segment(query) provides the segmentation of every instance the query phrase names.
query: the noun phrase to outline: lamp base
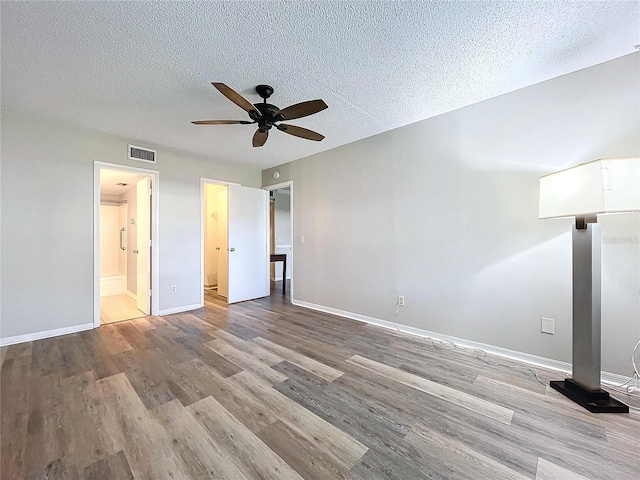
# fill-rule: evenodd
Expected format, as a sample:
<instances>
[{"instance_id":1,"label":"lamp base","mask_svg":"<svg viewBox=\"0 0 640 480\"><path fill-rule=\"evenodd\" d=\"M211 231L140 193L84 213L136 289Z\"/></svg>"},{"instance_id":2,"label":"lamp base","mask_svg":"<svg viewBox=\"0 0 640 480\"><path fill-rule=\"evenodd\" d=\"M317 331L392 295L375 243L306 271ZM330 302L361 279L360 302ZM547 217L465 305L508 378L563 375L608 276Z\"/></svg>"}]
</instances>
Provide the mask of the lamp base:
<instances>
[{"instance_id":1,"label":"lamp base","mask_svg":"<svg viewBox=\"0 0 640 480\"><path fill-rule=\"evenodd\" d=\"M550 386L584 408L593 413L629 413L629 407L625 404L611 397L607 391L601 389L595 390L590 390L586 389L570 378L567 378L563 381L551 381Z\"/></svg>"}]
</instances>

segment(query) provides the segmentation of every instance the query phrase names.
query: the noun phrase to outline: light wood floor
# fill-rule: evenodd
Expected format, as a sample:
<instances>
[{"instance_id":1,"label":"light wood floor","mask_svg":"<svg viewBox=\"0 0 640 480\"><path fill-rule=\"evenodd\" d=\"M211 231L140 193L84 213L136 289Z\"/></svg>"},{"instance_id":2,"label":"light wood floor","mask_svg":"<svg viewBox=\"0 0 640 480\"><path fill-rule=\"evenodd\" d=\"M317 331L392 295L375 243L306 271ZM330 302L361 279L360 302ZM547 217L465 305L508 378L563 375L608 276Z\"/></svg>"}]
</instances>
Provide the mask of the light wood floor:
<instances>
[{"instance_id":1,"label":"light wood floor","mask_svg":"<svg viewBox=\"0 0 640 480\"><path fill-rule=\"evenodd\" d=\"M140 311L137 307L136 301L127 295L102 296L100 299L100 317L103 324L138 318L145 316L144 312Z\"/></svg>"},{"instance_id":2,"label":"light wood floor","mask_svg":"<svg viewBox=\"0 0 640 480\"><path fill-rule=\"evenodd\" d=\"M1 477L8 480L33 479L326 479L374 480L379 479L592 479L639 479L640 415L591 414L535 380L527 370L491 366L468 353L433 346L429 341L290 305L283 294L227 307L214 293L207 292L205 309L162 317L148 317L102 326L95 330L3 348L1 388ZM537 369L545 382L559 375ZM519 363L490 358L516 367Z\"/></svg>"}]
</instances>

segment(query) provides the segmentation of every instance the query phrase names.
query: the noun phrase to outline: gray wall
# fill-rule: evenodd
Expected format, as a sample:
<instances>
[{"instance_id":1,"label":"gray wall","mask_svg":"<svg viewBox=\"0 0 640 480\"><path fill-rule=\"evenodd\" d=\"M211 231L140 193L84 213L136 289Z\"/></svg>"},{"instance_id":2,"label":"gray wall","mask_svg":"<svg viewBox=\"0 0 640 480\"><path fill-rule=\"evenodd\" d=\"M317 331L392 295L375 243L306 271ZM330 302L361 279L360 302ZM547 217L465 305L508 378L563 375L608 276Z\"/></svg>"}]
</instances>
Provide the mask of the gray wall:
<instances>
[{"instance_id":1,"label":"gray wall","mask_svg":"<svg viewBox=\"0 0 640 480\"><path fill-rule=\"evenodd\" d=\"M260 171L256 168L217 163L208 159L188 157L157 147L158 165L127 160L127 141L36 119L2 113L2 181L1 310L0 337L4 338L91 323L93 319L93 214L94 161L98 161L158 170L159 180L159 300L161 310L199 304L201 297L200 256L201 248L201 222L200 177L217 178L255 187L260 187ZM177 285L177 293L170 294L170 285Z\"/></svg>"},{"instance_id":2,"label":"gray wall","mask_svg":"<svg viewBox=\"0 0 640 480\"><path fill-rule=\"evenodd\" d=\"M263 186L274 184L273 171L280 171L278 182L294 180L294 299L566 362L571 360L571 220L538 220L538 184L540 175L601 157L640 155L640 54L634 54L278 167L263 171ZM640 277L639 214L605 218L603 222L603 370L631 376L631 349L640 337ZM539 333L541 316L555 318L554 336ZM395 316L397 294L406 296L406 306Z\"/></svg>"}]
</instances>

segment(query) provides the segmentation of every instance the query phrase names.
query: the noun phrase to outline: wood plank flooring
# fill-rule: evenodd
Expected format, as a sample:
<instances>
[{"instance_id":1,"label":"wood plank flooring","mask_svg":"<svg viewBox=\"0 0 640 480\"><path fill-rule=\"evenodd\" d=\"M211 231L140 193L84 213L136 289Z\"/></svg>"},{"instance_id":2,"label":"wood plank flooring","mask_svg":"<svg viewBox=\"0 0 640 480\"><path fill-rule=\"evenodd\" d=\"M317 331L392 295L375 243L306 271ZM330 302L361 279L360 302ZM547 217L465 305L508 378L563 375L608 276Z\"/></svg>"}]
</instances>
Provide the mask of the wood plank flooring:
<instances>
[{"instance_id":1,"label":"wood plank flooring","mask_svg":"<svg viewBox=\"0 0 640 480\"><path fill-rule=\"evenodd\" d=\"M427 340L290 305L283 294L228 307L215 292L207 292L205 309L162 317L147 317L106 325L92 331L1 348L0 414L1 476L2 480L69 479L74 480L131 479L354 479L439 479L636 480L640 478L640 415L590 414L539 382L517 362L492 358L499 363L516 367L492 366L463 351L434 346ZM543 380L560 378L557 373L536 369Z\"/></svg>"}]
</instances>

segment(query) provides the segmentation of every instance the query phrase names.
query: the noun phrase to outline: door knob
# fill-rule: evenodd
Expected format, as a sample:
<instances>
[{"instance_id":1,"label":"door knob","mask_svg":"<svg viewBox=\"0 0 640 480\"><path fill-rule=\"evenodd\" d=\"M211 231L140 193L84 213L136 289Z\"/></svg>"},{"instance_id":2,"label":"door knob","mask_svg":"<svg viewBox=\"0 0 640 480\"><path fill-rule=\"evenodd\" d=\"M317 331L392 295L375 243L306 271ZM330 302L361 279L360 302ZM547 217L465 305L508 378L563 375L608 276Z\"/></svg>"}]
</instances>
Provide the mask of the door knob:
<instances>
[{"instance_id":1,"label":"door knob","mask_svg":"<svg viewBox=\"0 0 640 480\"><path fill-rule=\"evenodd\" d=\"M215 250L219 251L220 249L220 247L215 247Z\"/></svg>"},{"instance_id":2,"label":"door knob","mask_svg":"<svg viewBox=\"0 0 640 480\"><path fill-rule=\"evenodd\" d=\"M229 250L229 251L234 252L235 250L235 248L231 247Z\"/></svg>"}]
</instances>

